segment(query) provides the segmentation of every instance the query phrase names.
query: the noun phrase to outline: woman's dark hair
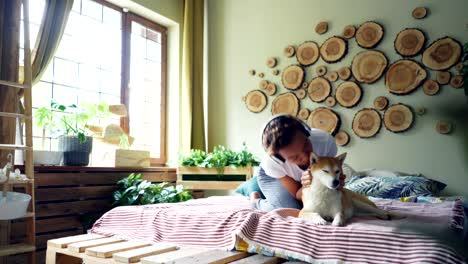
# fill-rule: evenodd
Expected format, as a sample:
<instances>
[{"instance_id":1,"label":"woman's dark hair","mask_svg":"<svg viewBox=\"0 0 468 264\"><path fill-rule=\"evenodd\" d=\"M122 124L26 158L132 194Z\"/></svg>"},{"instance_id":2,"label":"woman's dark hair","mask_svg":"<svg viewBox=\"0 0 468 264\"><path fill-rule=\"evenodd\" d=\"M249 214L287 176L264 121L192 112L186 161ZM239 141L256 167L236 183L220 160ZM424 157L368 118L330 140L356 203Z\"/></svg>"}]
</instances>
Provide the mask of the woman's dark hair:
<instances>
[{"instance_id":1,"label":"woman's dark hair","mask_svg":"<svg viewBox=\"0 0 468 264\"><path fill-rule=\"evenodd\" d=\"M305 123L293 116L289 115L282 115L274 118L269 121L266 125L263 131L262 136L262 143L264 148L270 155L274 155L278 153L279 149L283 148L291 143L295 135L298 131L301 132L308 137L310 133Z\"/></svg>"}]
</instances>

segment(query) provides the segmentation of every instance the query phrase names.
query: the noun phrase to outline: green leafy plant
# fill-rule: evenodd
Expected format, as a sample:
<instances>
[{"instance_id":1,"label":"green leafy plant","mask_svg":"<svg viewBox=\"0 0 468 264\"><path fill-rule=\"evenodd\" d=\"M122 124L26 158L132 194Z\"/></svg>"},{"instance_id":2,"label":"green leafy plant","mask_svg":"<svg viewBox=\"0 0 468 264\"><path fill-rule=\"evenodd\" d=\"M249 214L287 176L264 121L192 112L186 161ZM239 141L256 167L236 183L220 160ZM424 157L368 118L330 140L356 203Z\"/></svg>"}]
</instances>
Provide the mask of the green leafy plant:
<instances>
[{"instance_id":1,"label":"green leafy plant","mask_svg":"<svg viewBox=\"0 0 468 264\"><path fill-rule=\"evenodd\" d=\"M140 205L160 203L170 203L181 202L192 199L191 194L180 185L176 186L166 186L170 183L166 182L154 184L146 180L143 180L141 174L136 174L132 173L127 177L117 182L119 189L113 193L114 201L113 206L134 205Z\"/></svg>"},{"instance_id":2,"label":"green leafy plant","mask_svg":"<svg viewBox=\"0 0 468 264\"><path fill-rule=\"evenodd\" d=\"M213 152L209 153L197 149L193 149L188 156L180 156L179 161L180 166L194 166L208 168L222 168L228 166L236 167L257 166L259 165L259 161L247 150L245 143L244 142L243 148L240 152L236 152L225 147L220 145L213 148Z\"/></svg>"},{"instance_id":3,"label":"green leafy plant","mask_svg":"<svg viewBox=\"0 0 468 264\"><path fill-rule=\"evenodd\" d=\"M56 129L60 135L70 135L77 136L82 144L86 141L86 137L91 135L91 131L87 127L90 121L108 116L109 114L109 109L108 105L104 103L98 104L85 104L80 107L74 104L68 106L52 101L50 107L42 107L36 110L35 115L35 119L36 125L43 128L43 135L45 135L45 129L49 130Z\"/></svg>"}]
</instances>

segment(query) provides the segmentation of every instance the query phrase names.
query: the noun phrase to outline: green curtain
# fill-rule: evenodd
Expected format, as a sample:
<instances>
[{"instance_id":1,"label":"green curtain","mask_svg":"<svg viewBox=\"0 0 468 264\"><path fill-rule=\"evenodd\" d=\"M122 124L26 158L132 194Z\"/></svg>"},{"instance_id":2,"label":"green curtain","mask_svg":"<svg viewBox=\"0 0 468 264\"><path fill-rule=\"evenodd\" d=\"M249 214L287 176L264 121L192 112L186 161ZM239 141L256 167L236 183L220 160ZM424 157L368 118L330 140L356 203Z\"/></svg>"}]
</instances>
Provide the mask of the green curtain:
<instances>
[{"instance_id":1,"label":"green curtain","mask_svg":"<svg viewBox=\"0 0 468 264\"><path fill-rule=\"evenodd\" d=\"M180 140L179 151L184 154L194 148L206 150L205 137L203 103L203 61L204 17L204 0L184 0L184 7L183 43L182 58L182 81L180 97L181 98L180 111Z\"/></svg>"},{"instance_id":2,"label":"green curtain","mask_svg":"<svg viewBox=\"0 0 468 264\"><path fill-rule=\"evenodd\" d=\"M58 47L66 26L71 9L72 9L74 0L46 0L46 5L37 40L35 46L35 55L33 59L32 70L32 78L33 84L37 83L41 78L54 55Z\"/></svg>"}]
</instances>

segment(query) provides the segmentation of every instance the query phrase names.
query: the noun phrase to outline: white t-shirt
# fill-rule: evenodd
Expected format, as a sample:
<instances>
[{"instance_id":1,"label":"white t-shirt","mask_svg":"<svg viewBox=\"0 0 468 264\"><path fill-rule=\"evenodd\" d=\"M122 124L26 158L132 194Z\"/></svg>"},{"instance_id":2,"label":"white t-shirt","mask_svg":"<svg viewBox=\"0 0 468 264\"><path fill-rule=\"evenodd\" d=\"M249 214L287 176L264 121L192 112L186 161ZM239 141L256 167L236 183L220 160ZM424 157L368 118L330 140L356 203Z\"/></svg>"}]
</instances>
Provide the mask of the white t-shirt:
<instances>
[{"instance_id":1,"label":"white t-shirt","mask_svg":"<svg viewBox=\"0 0 468 264\"><path fill-rule=\"evenodd\" d=\"M289 176L300 183L303 170L296 165L287 161L279 163L273 159L270 155L266 155L261 161L260 166L265 172L268 175L275 178L281 178L285 176ZM332 157L336 156L337 152L337 146L335 141L333 137L329 134L321 130L312 128L311 127L309 139L312 144L313 151L317 156L322 157Z\"/></svg>"}]
</instances>

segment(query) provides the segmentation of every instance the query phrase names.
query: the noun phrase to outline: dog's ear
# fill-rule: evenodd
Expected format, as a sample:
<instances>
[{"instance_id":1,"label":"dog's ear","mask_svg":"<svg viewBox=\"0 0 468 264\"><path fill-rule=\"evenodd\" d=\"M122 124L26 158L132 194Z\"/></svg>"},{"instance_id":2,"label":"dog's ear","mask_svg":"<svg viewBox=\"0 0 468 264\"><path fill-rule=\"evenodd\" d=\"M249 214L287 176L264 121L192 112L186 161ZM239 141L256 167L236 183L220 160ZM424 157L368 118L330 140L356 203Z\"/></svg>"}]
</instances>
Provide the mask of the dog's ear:
<instances>
[{"instance_id":1,"label":"dog's ear","mask_svg":"<svg viewBox=\"0 0 468 264\"><path fill-rule=\"evenodd\" d=\"M315 153L311 152L310 157L310 165L312 165L316 163L317 163L318 159L318 157Z\"/></svg>"},{"instance_id":2,"label":"dog's ear","mask_svg":"<svg viewBox=\"0 0 468 264\"><path fill-rule=\"evenodd\" d=\"M342 165L346 157L347 153L345 153L347 152L343 153L336 157L339 161Z\"/></svg>"}]
</instances>

